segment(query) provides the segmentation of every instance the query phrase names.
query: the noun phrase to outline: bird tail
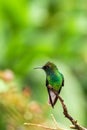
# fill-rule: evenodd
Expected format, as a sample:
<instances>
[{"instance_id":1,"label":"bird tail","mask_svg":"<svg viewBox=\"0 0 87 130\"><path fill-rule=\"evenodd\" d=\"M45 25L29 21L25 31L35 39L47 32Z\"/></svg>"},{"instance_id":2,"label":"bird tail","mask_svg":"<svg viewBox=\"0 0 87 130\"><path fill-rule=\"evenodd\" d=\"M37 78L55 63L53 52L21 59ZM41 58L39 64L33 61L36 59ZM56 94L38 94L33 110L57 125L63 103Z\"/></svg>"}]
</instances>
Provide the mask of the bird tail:
<instances>
[{"instance_id":1,"label":"bird tail","mask_svg":"<svg viewBox=\"0 0 87 130\"><path fill-rule=\"evenodd\" d=\"M54 109L54 106L56 103L58 99L58 98L57 94L59 93L55 93L54 90L53 90L49 88L48 87L49 100L49 104L51 104L51 105Z\"/></svg>"}]
</instances>

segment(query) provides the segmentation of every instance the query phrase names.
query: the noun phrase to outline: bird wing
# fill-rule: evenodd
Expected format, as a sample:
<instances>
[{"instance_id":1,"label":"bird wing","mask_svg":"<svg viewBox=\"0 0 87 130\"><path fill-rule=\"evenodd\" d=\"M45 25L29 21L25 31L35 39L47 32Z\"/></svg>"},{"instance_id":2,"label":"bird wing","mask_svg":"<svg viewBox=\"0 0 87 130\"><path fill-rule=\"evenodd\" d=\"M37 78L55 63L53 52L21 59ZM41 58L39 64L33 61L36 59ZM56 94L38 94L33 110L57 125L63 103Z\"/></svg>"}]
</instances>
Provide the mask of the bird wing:
<instances>
[{"instance_id":1,"label":"bird wing","mask_svg":"<svg viewBox=\"0 0 87 130\"><path fill-rule=\"evenodd\" d=\"M61 74L62 78L62 86L64 86L64 78L63 74Z\"/></svg>"},{"instance_id":2,"label":"bird wing","mask_svg":"<svg viewBox=\"0 0 87 130\"><path fill-rule=\"evenodd\" d=\"M62 88L63 86L64 88L64 78L63 74L60 73L62 77L62 83L60 89L59 88L58 93L59 95Z\"/></svg>"},{"instance_id":3,"label":"bird wing","mask_svg":"<svg viewBox=\"0 0 87 130\"><path fill-rule=\"evenodd\" d=\"M58 99L58 98L57 94L60 92L55 92L55 91L49 83L47 79L46 80L46 84L49 96L49 102L53 108Z\"/></svg>"}]
</instances>

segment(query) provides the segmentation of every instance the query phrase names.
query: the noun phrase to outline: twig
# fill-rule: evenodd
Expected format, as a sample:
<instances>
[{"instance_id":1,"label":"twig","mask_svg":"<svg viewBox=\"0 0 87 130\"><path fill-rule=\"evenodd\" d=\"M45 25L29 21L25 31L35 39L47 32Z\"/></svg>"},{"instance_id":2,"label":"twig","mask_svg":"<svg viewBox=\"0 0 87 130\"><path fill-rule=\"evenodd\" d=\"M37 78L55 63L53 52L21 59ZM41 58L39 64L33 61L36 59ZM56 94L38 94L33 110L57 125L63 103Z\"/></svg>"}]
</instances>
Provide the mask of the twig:
<instances>
[{"instance_id":1,"label":"twig","mask_svg":"<svg viewBox=\"0 0 87 130\"><path fill-rule=\"evenodd\" d=\"M52 113L51 116L56 127L57 129L58 127L58 125Z\"/></svg>"},{"instance_id":2,"label":"twig","mask_svg":"<svg viewBox=\"0 0 87 130\"><path fill-rule=\"evenodd\" d=\"M48 130L63 130L63 129L59 127L52 113L51 115L56 128L53 128L45 126L40 124L28 123L24 123L25 126L33 126L42 128Z\"/></svg>"},{"instance_id":3,"label":"twig","mask_svg":"<svg viewBox=\"0 0 87 130\"><path fill-rule=\"evenodd\" d=\"M72 116L69 114L66 106L63 99L58 95L57 94L59 101L60 99L60 101L62 105L63 110L63 114L64 114L66 118L68 118L73 125L73 127L71 127L71 128L79 130L87 130L87 129L83 127L77 123L77 120L74 120ZM55 94L56 94L56 93L55 92Z\"/></svg>"},{"instance_id":4,"label":"twig","mask_svg":"<svg viewBox=\"0 0 87 130\"><path fill-rule=\"evenodd\" d=\"M57 122L54 117L52 113L51 116L55 125L55 127L59 130L63 130L63 129L59 127Z\"/></svg>"},{"instance_id":5,"label":"twig","mask_svg":"<svg viewBox=\"0 0 87 130\"><path fill-rule=\"evenodd\" d=\"M48 130L57 130L59 129L49 127L39 124L28 123L24 123L25 126L33 126L42 128Z\"/></svg>"},{"instance_id":6,"label":"twig","mask_svg":"<svg viewBox=\"0 0 87 130\"><path fill-rule=\"evenodd\" d=\"M66 106L63 99L57 94L59 93L56 93L54 89L49 85L48 87L53 91L60 101L62 105L63 111L63 113L68 120L69 118L70 122L74 125L73 126L69 128L80 130L87 130L87 129L83 127L77 123L77 120L74 120L72 116L69 114Z\"/></svg>"},{"instance_id":7,"label":"twig","mask_svg":"<svg viewBox=\"0 0 87 130\"><path fill-rule=\"evenodd\" d=\"M58 98L62 106L63 112L63 113L68 120L70 120L71 124L72 122L72 126L70 126L70 128L80 130L87 130L87 129L83 127L77 123L77 120L76 120L69 114L66 106L63 99L62 100L61 96L59 96L54 90L54 92ZM39 124L28 123L24 123L25 126L33 126L41 128L48 130L64 130L60 128L59 128L55 119L53 115L51 115L56 127L57 128L53 128L49 127ZM51 88L49 85L50 89L51 89ZM52 88L52 90L53 90L53 89Z\"/></svg>"}]
</instances>

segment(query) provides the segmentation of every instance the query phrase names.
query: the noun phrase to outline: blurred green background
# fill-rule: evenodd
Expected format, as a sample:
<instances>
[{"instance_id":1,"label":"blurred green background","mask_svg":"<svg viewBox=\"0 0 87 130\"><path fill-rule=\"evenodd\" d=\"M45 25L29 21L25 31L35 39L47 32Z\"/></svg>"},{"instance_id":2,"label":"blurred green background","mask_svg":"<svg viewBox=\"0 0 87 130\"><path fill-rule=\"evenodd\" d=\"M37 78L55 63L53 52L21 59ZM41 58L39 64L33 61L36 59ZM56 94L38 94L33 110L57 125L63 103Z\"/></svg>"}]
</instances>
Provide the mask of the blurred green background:
<instances>
[{"instance_id":1,"label":"blurred green background","mask_svg":"<svg viewBox=\"0 0 87 130\"><path fill-rule=\"evenodd\" d=\"M67 106L70 114L83 126L87 127L87 0L0 0L0 129L3 130L17 130L34 129L32 128L28 128L24 127L23 123L25 122L40 123L44 123L48 125L54 127L51 117L52 112L56 120L60 125L60 126L65 128L70 125L70 122L66 119L62 113L62 108L59 102L55 105L55 109L53 109L49 106L47 102L48 100L48 96L47 91L45 85L45 75L43 71L39 70L32 69L35 67L44 65L47 61L51 61L55 63L58 67L61 73L63 73L65 80L65 87L62 89L61 94L62 98L64 99Z\"/></svg>"}]
</instances>

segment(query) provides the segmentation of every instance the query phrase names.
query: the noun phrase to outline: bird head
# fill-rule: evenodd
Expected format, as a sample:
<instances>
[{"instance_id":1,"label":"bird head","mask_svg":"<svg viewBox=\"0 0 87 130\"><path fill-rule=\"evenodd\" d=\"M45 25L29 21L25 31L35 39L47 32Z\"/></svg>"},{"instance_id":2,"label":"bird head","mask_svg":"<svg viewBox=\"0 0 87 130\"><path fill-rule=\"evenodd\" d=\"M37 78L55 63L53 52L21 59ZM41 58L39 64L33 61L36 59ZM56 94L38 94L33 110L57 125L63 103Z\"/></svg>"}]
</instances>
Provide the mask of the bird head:
<instances>
[{"instance_id":1,"label":"bird head","mask_svg":"<svg viewBox=\"0 0 87 130\"><path fill-rule=\"evenodd\" d=\"M45 72L50 72L48 71L55 72L53 71L58 70L55 64L51 62L47 62L42 68Z\"/></svg>"},{"instance_id":2,"label":"bird head","mask_svg":"<svg viewBox=\"0 0 87 130\"><path fill-rule=\"evenodd\" d=\"M36 69L42 69L47 73L53 72L57 70L58 70L58 69L55 64L51 62L47 62L44 66L35 68Z\"/></svg>"}]
</instances>

